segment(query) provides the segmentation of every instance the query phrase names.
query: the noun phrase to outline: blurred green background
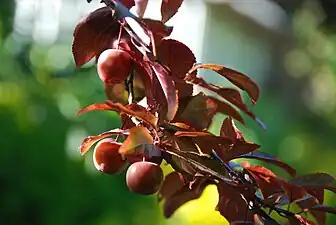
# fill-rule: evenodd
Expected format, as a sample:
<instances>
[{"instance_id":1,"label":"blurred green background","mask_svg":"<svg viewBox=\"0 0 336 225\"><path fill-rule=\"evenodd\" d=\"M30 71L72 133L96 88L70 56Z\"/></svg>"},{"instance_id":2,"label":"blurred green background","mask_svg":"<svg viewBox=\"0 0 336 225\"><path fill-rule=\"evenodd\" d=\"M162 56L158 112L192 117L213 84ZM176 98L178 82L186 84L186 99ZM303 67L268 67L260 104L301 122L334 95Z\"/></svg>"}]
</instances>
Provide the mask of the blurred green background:
<instances>
[{"instance_id":1,"label":"blurred green background","mask_svg":"<svg viewBox=\"0 0 336 225\"><path fill-rule=\"evenodd\" d=\"M0 1L0 122L1 126L0 177L0 225L63 225L174 224L224 224L224 220L213 210L217 200L215 187L209 187L202 198L183 207L169 220L164 219L155 197L138 196L128 191L122 174L113 177L101 174L94 170L91 156L80 157L77 149L83 138L119 126L120 122L115 114L99 112L76 117L76 110L94 102L101 102L105 99L102 84L96 75L94 64L90 64L80 69L75 68L71 52L72 30L80 18L98 5L89 5L83 0L62 1L34 0ZM253 110L269 126L266 134L252 121L248 120L247 128L241 127L248 139L261 144L263 150L277 155L295 167L299 174L322 171L336 175L336 140L334 136L336 125L336 37L334 27L336 20L332 9L336 10L336 5L330 1L289 1L237 0L224 3L217 1L198 2L186 1L181 9L181 15L198 15L195 6L204 17L203 28L196 31L203 36L196 44L191 41L195 34L184 31L178 34L184 40L191 40L190 46L200 46L195 52L200 61L223 64L248 74L260 84L262 92L260 101ZM224 80L204 71L205 78L216 83L226 84ZM336 207L336 197L327 192L327 203ZM329 215L328 224L336 224L336 219ZM218 129L221 121L215 120L213 131Z\"/></svg>"}]
</instances>

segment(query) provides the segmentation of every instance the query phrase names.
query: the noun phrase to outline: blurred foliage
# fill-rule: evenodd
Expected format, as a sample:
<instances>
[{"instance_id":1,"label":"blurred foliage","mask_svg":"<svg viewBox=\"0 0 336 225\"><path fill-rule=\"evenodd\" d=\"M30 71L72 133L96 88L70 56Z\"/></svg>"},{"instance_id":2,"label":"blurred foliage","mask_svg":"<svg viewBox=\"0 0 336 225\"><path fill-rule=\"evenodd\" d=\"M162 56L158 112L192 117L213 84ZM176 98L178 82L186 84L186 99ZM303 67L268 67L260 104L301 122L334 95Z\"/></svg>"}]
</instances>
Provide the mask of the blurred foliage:
<instances>
[{"instance_id":1,"label":"blurred foliage","mask_svg":"<svg viewBox=\"0 0 336 225\"><path fill-rule=\"evenodd\" d=\"M120 124L114 114L99 112L76 117L76 110L83 106L104 100L102 85L95 75L95 70L91 66L75 71L70 49L70 42L46 45L25 41L11 34L15 6L14 1L0 1L0 2L0 122L1 126L0 177L1 190L0 197L0 224L13 225L29 224L40 225L68 225L152 224L162 224L167 223L162 217L155 198L138 196L129 192L125 184L124 174L112 177L94 171L91 157L80 158L77 148L83 137L116 127ZM276 90L264 87L260 102L255 108L255 112L268 125L269 130L266 134L261 132L255 123L249 121L246 128L242 128L249 139L261 144L263 150L277 155L298 169L299 174L321 171L336 174L336 141L334 137L336 104L335 55L336 50L335 35L322 30L319 25L323 20L323 15L317 6L306 4L293 14L293 30L297 43L284 58L284 64L288 74L291 90L284 88ZM212 198L210 192L215 192L210 188L204 193L202 204L198 204L194 201L179 210L179 215L193 212L200 217L186 215L185 224L221 224L222 220L215 216L213 208L217 200ZM327 195L327 203L336 207L336 198ZM295 93L291 96L283 99L283 92ZM169 221L174 224L183 222L175 219ZM335 224L336 220L330 217L329 224Z\"/></svg>"},{"instance_id":2,"label":"blurred foliage","mask_svg":"<svg viewBox=\"0 0 336 225\"><path fill-rule=\"evenodd\" d=\"M93 68L87 68L79 71L74 69L70 49L71 43L59 43L49 46L45 46L34 43L21 42L16 36L9 35L14 11L12 1L0 1L0 32L0 122L1 126L0 177L1 188L0 199L0 224L15 225L23 224L46 225L70 225L79 224L83 225L132 224L159 224L161 218L155 197L143 197L130 193L125 185L124 174L113 177L101 174L93 169L92 158L83 158L79 156L78 147L82 139L89 134L93 134L119 126L119 121L114 114L99 113L80 116L76 116L76 110L90 103L104 101L104 94L99 79L94 79L95 72Z\"/></svg>"}]
</instances>

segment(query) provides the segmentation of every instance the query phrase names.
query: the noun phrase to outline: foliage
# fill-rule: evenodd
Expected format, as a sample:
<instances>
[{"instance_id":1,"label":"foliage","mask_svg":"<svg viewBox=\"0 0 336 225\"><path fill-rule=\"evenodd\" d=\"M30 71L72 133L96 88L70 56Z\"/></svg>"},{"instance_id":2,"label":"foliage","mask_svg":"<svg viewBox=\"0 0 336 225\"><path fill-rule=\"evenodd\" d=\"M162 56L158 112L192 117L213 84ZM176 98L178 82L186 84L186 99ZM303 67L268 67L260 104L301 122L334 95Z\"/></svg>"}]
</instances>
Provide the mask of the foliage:
<instances>
[{"instance_id":1,"label":"foliage","mask_svg":"<svg viewBox=\"0 0 336 225\"><path fill-rule=\"evenodd\" d=\"M123 127L85 138L80 148L81 154L85 154L95 143L108 137L115 136L114 142L120 142L119 155L131 164L135 163L130 158L138 156L146 161L156 157L164 159L175 171L165 177L158 194L160 199L164 201L164 215L169 218L182 204L199 197L206 186L212 184L217 185L219 200L216 210L232 224L279 224L278 217L274 217L274 212L280 216L287 219L289 224L316 224L306 218L304 213L309 212L318 224L326 224L326 213L336 214L336 209L324 205L324 190L336 192L336 181L331 175L324 173L314 173L296 177L295 169L273 156L259 151L260 145L246 141L242 134L235 125L233 118L243 124L246 123L238 109L253 119L265 130L264 125L243 101L239 90L235 88L228 88L208 83L196 74L199 69L211 70L224 77L238 88L248 94L252 104L257 103L259 96L259 87L249 77L237 71L216 64L196 64L196 60L190 49L181 42L169 38L172 28L164 25L177 11L182 1L166 0L161 3L162 21L141 18L147 4L139 4L138 17L128 11L136 2L123 0L124 1L102 1L107 5L90 14L77 25L74 33L73 52L76 64L79 68L94 58L103 64L128 67L117 70L98 70L99 77L104 81L106 95L108 99L105 103L93 104L80 110L79 113L100 110L114 111L119 112ZM258 159L278 166L288 172L293 178L286 180L265 167L245 162L237 165L233 160L246 158ZM216 113L221 113L228 116L223 122L218 136L207 131ZM102 53L111 48L120 50L131 58L132 63L123 63L125 58L114 56L103 61L100 57ZM200 87L218 95L218 99L203 93L194 94L194 87ZM127 100L117 101L121 94L126 94ZM289 209L294 203L301 210L295 211ZM124 74L117 71L131 71L126 79ZM119 88L118 93L114 91L117 84Z\"/></svg>"}]
</instances>

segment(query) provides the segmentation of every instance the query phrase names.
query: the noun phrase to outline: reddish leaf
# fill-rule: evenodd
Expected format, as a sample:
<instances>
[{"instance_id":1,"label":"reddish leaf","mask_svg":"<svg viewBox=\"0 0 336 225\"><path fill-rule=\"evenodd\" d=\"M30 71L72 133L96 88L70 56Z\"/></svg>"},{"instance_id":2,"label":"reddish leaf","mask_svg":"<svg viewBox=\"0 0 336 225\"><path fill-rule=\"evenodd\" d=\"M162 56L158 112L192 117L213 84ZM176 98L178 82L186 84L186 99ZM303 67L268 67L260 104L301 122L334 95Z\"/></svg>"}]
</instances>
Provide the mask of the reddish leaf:
<instances>
[{"instance_id":1,"label":"reddish leaf","mask_svg":"<svg viewBox=\"0 0 336 225\"><path fill-rule=\"evenodd\" d=\"M165 178L159 191L159 199L165 199L169 198L175 194L177 192L183 188L186 184L186 183L182 175L182 174L179 173L174 171L174 172L169 173Z\"/></svg>"},{"instance_id":2,"label":"reddish leaf","mask_svg":"<svg viewBox=\"0 0 336 225\"><path fill-rule=\"evenodd\" d=\"M113 135L122 134L128 135L130 133L126 130L118 129L115 129L108 131L95 136L90 136L86 138L82 141L82 143L79 148L81 156L82 155L84 155L91 147L93 145L100 140Z\"/></svg>"},{"instance_id":3,"label":"reddish leaf","mask_svg":"<svg viewBox=\"0 0 336 225\"><path fill-rule=\"evenodd\" d=\"M165 24L160 21L146 18L140 20L145 26L145 27L153 33L154 37L156 37L160 39L160 40L163 38L168 36L172 33L173 29L172 27L164 25Z\"/></svg>"},{"instance_id":4,"label":"reddish leaf","mask_svg":"<svg viewBox=\"0 0 336 225\"><path fill-rule=\"evenodd\" d=\"M178 99L177 94L173 80L171 78L166 70L159 64L155 62L154 61L151 65L154 71L164 93L166 99L167 105L167 109L166 118L169 122L170 121L174 118L178 108Z\"/></svg>"},{"instance_id":5,"label":"reddish leaf","mask_svg":"<svg viewBox=\"0 0 336 225\"><path fill-rule=\"evenodd\" d=\"M129 135L123 143L121 147L119 149L119 153L123 155L129 155L134 154L137 147L148 144L153 144L154 139L153 138L149 132L147 128L141 126L138 126L134 127L129 130L130 134Z\"/></svg>"},{"instance_id":6,"label":"reddish leaf","mask_svg":"<svg viewBox=\"0 0 336 225\"><path fill-rule=\"evenodd\" d=\"M230 116L234 118L244 124L244 120L238 112L230 105L215 98L207 96L202 93L196 95L181 101L180 105L185 103L186 107L181 109L174 120L178 122L183 122L197 129L202 130L208 128L212 120L213 116L217 113L222 113Z\"/></svg>"},{"instance_id":7,"label":"reddish leaf","mask_svg":"<svg viewBox=\"0 0 336 225\"><path fill-rule=\"evenodd\" d=\"M259 88L255 82L247 76L237 71L227 68L226 67L214 64L201 64L194 66L189 72L189 74L191 74L202 68L212 70L225 77L226 78L232 83L241 89L246 91L250 97L253 104L258 100L259 96Z\"/></svg>"},{"instance_id":8,"label":"reddish leaf","mask_svg":"<svg viewBox=\"0 0 336 225\"><path fill-rule=\"evenodd\" d=\"M77 67L80 67L91 60L94 56L98 55L105 49L110 48L114 39L117 37L119 30L119 26L118 22L113 19L111 10L107 7L103 7L91 13L85 18L78 23L74 31L74 39L72 49L75 61Z\"/></svg>"},{"instance_id":9,"label":"reddish leaf","mask_svg":"<svg viewBox=\"0 0 336 225\"><path fill-rule=\"evenodd\" d=\"M186 185L181 189L175 193L165 200L164 206L164 216L167 218L171 217L176 210L181 206L187 202L196 199L200 197L204 189L208 184L206 179L198 178L193 184L191 189Z\"/></svg>"},{"instance_id":10,"label":"reddish leaf","mask_svg":"<svg viewBox=\"0 0 336 225\"><path fill-rule=\"evenodd\" d=\"M231 222L237 221L241 221L250 222L252 223L253 220L252 215L248 208L248 206L245 201L242 197L241 194L238 189L226 184L219 182L219 184L217 184L217 187L219 195L219 201L217 205L216 210L220 212L220 214L226 218L231 224L235 224Z\"/></svg>"},{"instance_id":11,"label":"reddish leaf","mask_svg":"<svg viewBox=\"0 0 336 225\"><path fill-rule=\"evenodd\" d=\"M324 188L318 188L304 187L307 191L307 192L313 196L318 200L320 204L323 204L324 200Z\"/></svg>"},{"instance_id":12,"label":"reddish leaf","mask_svg":"<svg viewBox=\"0 0 336 225\"><path fill-rule=\"evenodd\" d=\"M180 137L174 139L175 145L175 147L174 148L184 152L187 152L200 153L197 147L193 141L192 138L188 137ZM182 160L179 159L179 157L173 156L172 155L172 160L181 168L186 172L194 176L197 172L197 171L194 166L189 163L189 162Z\"/></svg>"},{"instance_id":13,"label":"reddish leaf","mask_svg":"<svg viewBox=\"0 0 336 225\"><path fill-rule=\"evenodd\" d=\"M148 104L150 109L158 110L157 109L157 104L155 104L156 99L164 99L164 95L161 89L158 96L157 92L157 88L154 89L154 80L153 75L154 77L153 71L151 67L148 62L141 60L143 59L139 55L133 54L132 53L132 57L134 57L135 69L136 72L135 77L139 77L142 81L144 86Z\"/></svg>"},{"instance_id":14,"label":"reddish leaf","mask_svg":"<svg viewBox=\"0 0 336 225\"><path fill-rule=\"evenodd\" d=\"M313 205L317 204L318 202L316 198L308 193L305 189L299 186L295 185L292 184L284 180L279 180L284 190L288 197L290 202L294 202L298 204L302 209L310 207Z\"/></svg>"},{"instance_id":15,"label":"reddish leaf","mask_svg":"<svg viewBox=\"0 0 336 225\"><path fill-rule=\"evenodd\" d=\"M223 136L230 137L233 141L233 143L236 143L238 141L242 142L246 142L242 134L236 127L232 118L228 117L223 121L220 131L220 135Z\"/></svg>"},{"instance_id":16,"label":"reddish leaf","mask_svg":"<svg viewBox=\"0 0 336 225\"><path fill-rule=\"evenodd\" d=\"M178 95L179 99L192 96L193 94L194 86L191 84L189 84L183 81L174 79L175 83L176 90L178 91Z\"/></svg>"},{"instance_id":17,"label":"reddish leaf","mask_svg":"<svg viewBox=\"0 0 336 225\"><path fill-rule=\"evenodd\" d=\"M170 18L174 16L182 4L183 2L183 0L162 0L161 9L162 22L164 22L164 23L170 19Z\"/></svg>"},{"instance_id":18,"label":"reddish leaf","mask_svg":"<svg viewBox=\"0 0 336 225\"><path fill-rule=\"evenodd\" d=\"M213 84L209 84L202 78L197 77L193 74L189 74L185 79L186 81L211 91L217 94L234 105L245 113L250 117L258 122L260 126L264 128L265 130L265 125L255 116L253 112L249 110L243 101L240 92L233 88L226 88L218 86Z\"/></svg>"},{"instance_id":19,"label":"reddish leaf","mask_svg":"<svg viewBox=\"0 0 336 225\"><path fill-rule=\"evenodd\" d=\"M175 136L180 137L192 137L195 142L201 147L200 151L204 153L210 154L213 148L216 148L220 146L226 146L232 144L232 140L231 139L226 137L216 136L206 132L187 132L179 131L175 133ZM207 149L211 149L211 150L207 150Z\"/></svg>"},{"instance_id":20,"label":"reddish leaf","mask_svg":"<svg viewBox=\"0 0 336 225\"><path fill-rule=\"evenodd\" d=\"M220 156L222 160L226 162L231 160L241 155L244 155L255 151L260 148L260 145L254 143L246 142L237 142L230 148L222 148L218 150L216 150L216 153Z\"/></svg>"},{"instance_id":21,"label":"reddish leaf","mask_svg":"<svg viewBox=\"0 0 336 225\"><path fill-rule=\"evenodd\" d=\"M171 39L164 39L157 47L157 52L158 58L162 64L169 68L170 72L173 77L177 77L183 79L186 75L186 74L192 67L196 61L195 57L191 50L184 44L178 41Z\"/></svg>"},{"instance_id":22,"label":"reddish leaf","mask_svg":"<svg viewBox=\"0 0 336 225\"><path fill-rule=\"evenodd\" d=\"M217 111L218 113L222 113L231 117L235 119L243 124L245 124L245 122L244 120L237 110L230 105L225 102L219 100L213 97L210 97L209 95L208 100L215 102L217 105Z\"/></svg>"},{"instance_id":23,"label":"reddish leaf","mask_svg":"<svg viewBox=\"0 0 336 225\"><path fill-rule=\"evenodd\" d=\"M99 110L104 110L115 111L119 113L123 113L141 120L154 127L156 127L158 119L152 114L146 110L146 109L139 105L135 105L133 104L125 106L119 103L115 103L110 101L105 102L107 103L99 104L93 104L83 108L76 113L78 114L82 114L90 111Z\"/></svg>"},{"instance_id":24,"label":"reddish leaf","mask_svg":"<svg viewBox=\"0 0 336 225\"><path fill-rule=\"evenodd\" d=\"M190 97L180 100L180 104L178 112L174 120L176 122L182 122L195 128L201 130L205 129L209 127L213 117L217 110L217 104L213 101L209 100L203 93L199 93L198 95Z\"/></svg>"},{"instance_id":25,"label":"reddish leaf","mask_svg":"<svg viewBox=\"0 0 336 225\"><path fill-rule=\"evenodd\" d=\"M243 158L249 158L261 160L266 162L274 164L280 167L286 171L291 175L294 177L296 173L295 169L290 166L274 156L268 154L263 152L257 151L255 151L253 152L235 157L232 159Z\"/></svg>"},{"instance_id":26,"label":"reddish leaf","mask_svg":"<svg viewBox=\"0 0 336 225\"><path fill-rule=\"evenodd\" d=\"M234 186L238 185L230 179L227 171L223 166L218 160L215 160L206 156L197 154L193 152L186 152L180 151L168 145L164 147L164 151L173 156L175 156L181 160L185 161L191 165L196 169L198 173L203 174L208 176L209 175L214 177L221 181L233 186Z\"/></svg>"},{"instance_id":27,"label":"reddish leaf","mask_svg":"<svg viewBox=\"0 0 336 225\"><path fill-rule=\"evenodd\" d=\"M133 7L134 5L135 7L135 1L133 0L116 0L119 2L124 6L129 9Z\"/></svg>"},{"instance_id":28,"label":"reddish leaf","mask_svg":"<svg viewBox=\"0 0 336 225\"><path fill-rule=\"evenodd\" d=\"M179 131L175 133L175 136L180 137L195 137L204 136L211 137L215 135L210 134L212 133L206 132L201 132L203 131L197 132L193 132L183 131Z\"/></svg>"},{"instance_id":29,"label":"reddish leaf","mask_svg":"<svg viewBox=\"0 0 336 225\"><path fill-rule=\"evenodd\" d=\"M260 166L247 166L245 165L244 167L247 171L251 173L252 176L258 185L265 199L275 194L283 192L281 184L276 177L276 175L271 171L264 167Z\"/></svg>"}]
</instances>

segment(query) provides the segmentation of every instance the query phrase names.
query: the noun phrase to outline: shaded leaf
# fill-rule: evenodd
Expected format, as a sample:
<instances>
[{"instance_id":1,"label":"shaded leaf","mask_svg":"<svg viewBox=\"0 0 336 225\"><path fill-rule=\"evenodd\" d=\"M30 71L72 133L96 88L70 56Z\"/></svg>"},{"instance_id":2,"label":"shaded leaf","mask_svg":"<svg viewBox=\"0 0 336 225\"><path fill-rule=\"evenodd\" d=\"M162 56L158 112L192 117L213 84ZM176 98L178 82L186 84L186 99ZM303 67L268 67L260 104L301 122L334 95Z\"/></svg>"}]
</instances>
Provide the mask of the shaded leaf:
<instances>
[{"instance_id":1,"label":"shaded leaf","mask_svg":"<svg viewBox=\"0 0 336 225\"><path fill-rule=\"evenodd\" d=\"M177 192L183 188L186 184L185 179L184 181L183 175L175 171L170 173L166 176L165 177L161 187L159 191L159 199L166 199L172 196Z\"/></svg>"},{"instance_id":2,"label":"shaded leaf","mask_svg":"<svg viewBox=\"0 0 336 225\"><path fill-rule=\"evenodd\" d=\"M314 173L312 174L308 174L299 176L292 179L291 182L297 185L307 187L322 187L329 186L335 184L336 184L336 182L335 178L330 175L326 173Z\"/></svg>"},{"instance_id":3,"label":"shaded leaf","mask_svg":"<svg viewBox=\"0 0 336 225\"><path fill-rule=\"evenodd\" d=\"M228 101L244 112L246 114L253 119L264 129L266 129L266 126L262 123L260 119L255 116L253 112L249 110L243 101L240 92L233 88L227 88L221 87L217 85L212 84L208 84L203 78L196 77L194 74L190 74L184 79L189 83L193 83L191 84L197 85L203 88L211 91L217 94L221 97Z\"/></svg>"},{"instance_id":4,"label":"shaded leaf","mask_svg":"<svg viewBox=\"0 0 336 225\"><path fill-rule=\"evenodd\" d=\"M116 103L109 101L105 102L107 103L97 104L93 104L83 108L76 113L78 114L82 114L91 111L100 110L104 110L115 111L119 113L123 113L129 115L129 116L133 116L138 119L141 120L154 127L156 127L158 119L151 113L141 106L139 105L132 104L125 106L124 106L120 103Z\"/></svg>"},{"instance_id":5,"label":"shaded leaf","mask_svg":"<svg viewBox=\"0 0 336 225\"><path fill-rule=\"evenodd\" d=\"M130 134L129 135L123 143L121 147L119 149L119 153L123 155L129 155L134 154L135 151L137 147L148 144L148 145L152 145L154 140L153 139L147 128L141 126L137 126L135 127L134 127L129 130Z\"/></svg>"},{"instance_id":6,"label":"shaded leaf","mask_svg":"<svg viewBox=\"0 0 336 225\"><path fill-rule=\"evenodd\" d=\"M234 158L234 159L241 158L249 158L261 160L266 162L271 163L280 167L286 171L291 175L294 177L296 173L295 169L290 166L274 156L271 155L263 152L257 151L255 151L253 152L235 157Z\"/></svg>"},{"instance_id":7,"label":"shaded leaf","mask_svg":"<svg viewBox=\"0 0 336 225\"><path fill-rule=\"evenodd\" d=\"M184 44L176 40L170 39L164 39L157 47L157 54L158 58L162 64L169 68L170 72L173 77L177 77L183 79L186 75L186 74L192 67L196 61L196 59L192 51Z\"/></svg>"},{"instance_id":8,"label":"shaded leaf","mask_svg":"<svg viewBox=\"0 0 336 225\"><path fill-rule=\"evenodd\" d=\"M213 116L217 113L222 113L230 116L234 118L244 124L244 120L238 112L230 105L215 98L207 96L202 93L200 93L195 96L181 100L182 108L184 104L186 107L180 109L175 119L174 120L178 122L183 122L197 129L203 130L209 127L212 121Z\"/></svg>"},{"instance_id":9,"label":"shaded leaf","mask_svg":"<svg viewBox=\"0 0 336 225\"><path fill-rule=\"evenodd\" d=\"M72 48L73 54L75 61L77 67L80 67L90 61L94 57L100 54L104 50L111 47L113 41L117 36L119 32L119 25L117 21L113 18L111 10L107 6L102 8L98 9L91 13L85 18L78 23L74 31L74 38Z\"/></svg>"},{"instance_id":10,"label":"shaded leaf","mask_svg":"<svg viewBox=\"0 0 336 225\"><path fill-rule=\"evenodd\" d=\"M170 18L174 16L182 4L183 2L183 0L162 0L161 7L161 13L162 19L161 19L164 23L170 19Z\"/></svg>"},{"instance_id":11,"label":"shaded leaf","mask_svg":"<svg viewBox=\"0 0 336 225\"><path fill-rule=\"evenodd\" d=\"M273 172L266 168L261 166L246 166L245 164L244 168L251 174L261 191L265 199L269 198L275 194L283 192L281 183L278 180Z\"/></svg>"},{"instance_id":12,"label":"shaded leaf","mask_svg":"<svg viewBox=\"0 0 336 225\"><path fill-rule=\"evenodd\" d=\"M251 79L247 76L239 72L225 67L220 65L212 64L199 64L195 66L189 71L189 74L191 74L202 68L205 69L213 70L227 79L232 83L241 89L246 91L250 97L253 104L258 100L259 96L259 88L257 84Z\"/></svg>"},{"instance_id":13,"label":"shaded leaf","mask_svg":"<svg viewBox=\"0 0 336 225\"><path fill-rule=\"evenodd\" d=\"M220 135L228 137L232 139L233 143L235 143L238 141L245 142L245 140L242 134L236 127L233 120L229 117L227 117L223 122L221 127L220 130Z\"/></svg>"},{"instance_id":14,"label":"shaded leaf","mask_svg":"<svg viewBox=\"0 0 336 225\"><path fill-rule=\"evenodd\" d=\"M232 146L228 148L223 148L215 149L216 152L221 159L226 162L236 158L242 155L246 155L247 154L255 151L260 148L260 145L254 143L244 142L237 142Z\"/></svg>"},{"instance_id":15,"label":"shaded leaf","mask_svg":"<svg viewBox=\"0 0 336 225\"><path fill-rule=\"evenodd\" d=\"M310 208L310 210L326 212L328 213L335 214L336 216L336 208L329 206L327 206L319 204L318 205L314 205L314 206Z\"/></svg>"},{"instance_id":16,"label":"shaded leaf","mask_svg":"<svg viewBox=\"0 0 336 225\"><path fill-rule=\"evenodd\" d=\"M158 44L161 39L166 37L170 35L172 33L173 29L173 27L167 26L163 23L161 21L145 18L144 18L140 20L145 27L153 34L156 41L157 41L156 44Z\"/></svg>"},{"instance_id":17,"label":"shaded leaf","mask_svg":"<svg viewBox=\"0 0 336 225\"><path fill-rule=\"evenodd\" d=\"M82 141L82 143L79 148L81 156L82 155L83 155L97 142L101 140L110 136L115 135L122 134L129 135L129 131L127 130L118 129L115 129L108 131L95 136L90 136L86 138Z\"/></svg>"},{"instance_id":18,"label":"shaded leaf","mask_svg":"<svg viewBox=\"0 0 336 225\"><path fill-rule=\"evenodd\" d=\"M185 152L174 149L172 146L166 146L164 149L166 152L180 159L185 161L191 165L200 173L206 175L212 176L230 185L236 186L236 183L231 180L228 175L228 173L221 163L218 161L208 157L199 155L192 152Z\"/></svg>"},{"instance_id":19,"label":"shaded leaf","mask_svg":"<svg viewBox=\"0 0 336 225\"><path fill-rule=\"evenodd\" d=\"M226 218L231 224L234 224L234 221L240 221L251 222L253 221L252 214L249 210L247 205L245 201L242 197L240 191L236 188L221 182L217 183L217 187L219 195L219 201L216 207L216 210L220 212L220 214Z\"/></svg>"},{"instance_id":20,"label":"shaded leaf","mask_svg":"<svg viewBox=\"0 0 336 225\"><path fill-rule=\"evenodd\" d=\"M223 101L221 101L213 97L208 96L208 100L215 102L217 105L217 113L222 113L231 117L235 119L240 122L240 123L245 124L245 122L241 115L240 115L238 111L229 104Z\"/></svg>"},{"instance_id":21,"label":"shaded leaf","mask_svg":"<svg viewBox=\"0 0 336 225\"><path fill-rule=\"evenodd\" d=\"M200 147L200 152L203 153L210 155L211 154L213 149L224 148L232 144L232 140L230 138L226 137L216 136L211 134L207 132L187 132L179 131L175 133L175 136L180 137L192 137L193 141Z\"/></svg>"},{"instance_id":22,"label":"shaded leaf","mask_svg":"<svg viewBox=\"0 0 336 225\"><path fill-rule=\"evenodd\" d=\"M199 178L194 181L192 188L191 190L188 186L188 185L183 186L183 188L176 192L165 200L163 208L164 208L164 216L167 218L171 217L176 210L181 206L187 202L196 199L200 197L204 189L208 184L206 179Z\"/></svg>"},{"instance_id":23,"label":"shaded leaf","mask_svg":"<svg viewBox=\"0 0 336 225\"><path fill-rule=\"evenodd\" d=\"M331 175L324 173L315 173L311 174L308 174L293 178L290 182L299 186L301 186L305 188L310 194L317 198L320 204L323 204L324 200L324 189L332 189L335 184L335 179Z\"/></svg>"},{"instance_id":24,"label":"shaded leaf","mask_svg":"<svg viewBox=\"0 0 336 225\"><path fill-rule=\"evenodd\" d=\"M135 7L135 1L133 0L116 0L119 2L124 6L129 9L133 7L134 5Z\"/></svg>"},{"instance_id":25,"label":"shaded leaf","mask_svg":"<svg viewBox=\"0 0 336 225\"><path fill-rule=\"evenodd\" d=\"M187 124L197 129L203 130L209 127L213 117L217 110L217 105L214 101L208 100L206 96L202 93L200 93L195 96L190 97L180 100L180 104L179 109L175 118L174 121L178 122L182 122Z\"/></svg>"},{"instance_id":26,"label":"shaded leaf","mask_svg":"<svg viewBox=\"0 0 336 225\"><path fill-rule=\"evenodd\" d=\"M307 191L307 192L313 196L318 200L320 204L323 204L324 200L324 188L318 188L304 187Z\"/></svg>"}]
</instances>

